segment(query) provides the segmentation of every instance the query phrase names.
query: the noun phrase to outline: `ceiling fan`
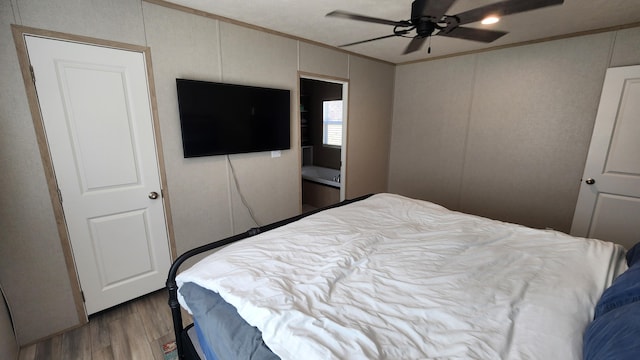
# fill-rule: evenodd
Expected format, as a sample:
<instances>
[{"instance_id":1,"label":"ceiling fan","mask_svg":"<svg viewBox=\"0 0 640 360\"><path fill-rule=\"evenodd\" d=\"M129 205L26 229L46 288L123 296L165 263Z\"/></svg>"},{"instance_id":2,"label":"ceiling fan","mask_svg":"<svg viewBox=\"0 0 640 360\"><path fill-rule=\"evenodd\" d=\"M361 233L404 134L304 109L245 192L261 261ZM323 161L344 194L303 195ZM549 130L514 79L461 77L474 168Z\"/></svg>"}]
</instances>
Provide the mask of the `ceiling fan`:
<instances>
[{"instance_id":1,"label":"ceiling fan","mask_svg":"<svg viewBox=\"0 0 640 360\"><path fill-rule=\"evenodd\" d=\"M465 27L461 26L483 20L489 16L503 16L555 5L561 5L565 0L507 0L480 7L454 15L445 14L456 0L413 0L411 11L411 18L407 20L394 21L361 15L345 11L337 10L330 12L326 16L336 17L394 26L393 34L341 45L339 47L344 47L397 36L413 38L402 54L418 51L429 36L442 36L482 42L489 43L496 40L508 32ZM410 34L415 30L415 35Z\"/></svg>"}]
</instances>

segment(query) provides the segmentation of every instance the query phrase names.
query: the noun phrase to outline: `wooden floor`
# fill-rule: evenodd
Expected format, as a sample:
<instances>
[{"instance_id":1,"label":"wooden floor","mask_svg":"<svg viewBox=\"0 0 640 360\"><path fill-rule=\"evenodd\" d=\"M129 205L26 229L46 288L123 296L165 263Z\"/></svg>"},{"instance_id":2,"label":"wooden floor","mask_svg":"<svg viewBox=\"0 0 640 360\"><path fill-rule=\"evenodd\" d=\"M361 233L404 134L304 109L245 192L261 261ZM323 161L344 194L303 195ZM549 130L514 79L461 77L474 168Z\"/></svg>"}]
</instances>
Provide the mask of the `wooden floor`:
<instances>
[{"instance_id":1,"label":"wooden floor","mask_svg":"<svg viewBox=\"0 0 640 360\"><path fill-rule=\"evenodd\" d=\"M77 359L90 360L106 359L111 360L125 359L130 360L136 359L147 360L156 359L160 360L164 359L161 348L163 344L174 340L172 323L170 310L168 306L168 295L164 289L89 317L89 323L83 326L39 343L21 348L18 360L73 360ZM190 323L191 319L183 310L183 319L185 324Z\"/></svg>"}]
</instances>

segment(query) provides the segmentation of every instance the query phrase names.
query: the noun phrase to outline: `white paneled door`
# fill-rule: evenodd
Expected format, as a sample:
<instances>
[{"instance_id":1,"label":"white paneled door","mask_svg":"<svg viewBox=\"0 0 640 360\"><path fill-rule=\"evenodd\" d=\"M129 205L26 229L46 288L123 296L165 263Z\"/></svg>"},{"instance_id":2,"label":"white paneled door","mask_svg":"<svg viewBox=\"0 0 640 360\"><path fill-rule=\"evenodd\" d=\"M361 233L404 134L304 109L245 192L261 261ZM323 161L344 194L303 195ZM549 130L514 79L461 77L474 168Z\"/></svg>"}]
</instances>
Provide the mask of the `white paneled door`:
<instances>
[{"instance_id":1,"label":"white paneled door","mask_svg":"<svg viewBox=\"0 0 640 360\"><path fill-rule=\"evenodd\" d=\"M91 314L163 287L171 260L154 133L145 57L142 52L124 50L26 35L28 55L33 70L40 109L77 271L84 296L87 313Z\"/></svg>"},{"instance_id":2,"label":"white paneled door","mask_svg":"<svg viewBox=\"0 0 640 360\"><path fill-rule=\"evenodd\" d=\"M640 65L608 69L606 75L591 142L571 231L572 235L595 238L612 241L624 245L627 249L640 240Z\"/></svg>"}]
</instances>

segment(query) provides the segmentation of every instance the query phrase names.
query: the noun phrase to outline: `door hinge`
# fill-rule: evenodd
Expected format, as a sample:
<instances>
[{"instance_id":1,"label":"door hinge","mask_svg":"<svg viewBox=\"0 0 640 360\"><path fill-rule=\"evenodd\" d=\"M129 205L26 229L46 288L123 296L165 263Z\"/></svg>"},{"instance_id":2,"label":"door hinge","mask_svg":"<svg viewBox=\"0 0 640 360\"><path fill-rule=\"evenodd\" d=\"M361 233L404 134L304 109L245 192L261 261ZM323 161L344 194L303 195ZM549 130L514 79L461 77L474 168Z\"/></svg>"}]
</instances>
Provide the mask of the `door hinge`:
<instances>
[{"instance_id":1,"label":"door hinge","mask_svg":"<svg viewBox=\"0 0 640 360\"><path fill-rule=\"evenodd\" d=\"M80 292L82 299L83 302L86 303L86 299L83 291L80 291Z\"/></svg>"},{"instance_id":2,"label":"door hinge","mask_svg":"<svg viewBox=\"0 0 640 360\"><path fill-rule=\"evenodd\" d=\"M63 201L63 200L61 192L59 188L57 188L57 192L59 200L59 201L62 205Z\"/></svg>"},{"instance_id":3,"label":"door hinge","mask_svg":"<svg viewBox=\"0 0 640 360\"><path fill-rule=\"evenodd\" d=\"M29 67L32 80L32 81L35 85L36 82L34 69L32 65L29 66Z\"/></svg>"}]
</instances>

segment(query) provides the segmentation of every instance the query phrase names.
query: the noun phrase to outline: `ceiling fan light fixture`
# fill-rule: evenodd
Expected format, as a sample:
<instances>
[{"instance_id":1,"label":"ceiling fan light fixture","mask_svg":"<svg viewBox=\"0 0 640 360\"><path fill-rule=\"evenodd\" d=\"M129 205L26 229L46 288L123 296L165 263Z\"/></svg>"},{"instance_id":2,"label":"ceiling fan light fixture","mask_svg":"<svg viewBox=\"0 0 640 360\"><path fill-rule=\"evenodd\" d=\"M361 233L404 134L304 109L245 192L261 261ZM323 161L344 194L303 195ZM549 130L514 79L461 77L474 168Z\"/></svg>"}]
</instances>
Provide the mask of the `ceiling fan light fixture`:
<instances>
[{"instance_id":1,"label":"ceiling fan light fixture","mask_svg":"<svg viewBox=\"0 0 640 360\"><path fill-rule=\"evenodd\" d=\"M500 17L493 15L492 15L485 17L482 21L481 19L481 24L485 25L489 25L494 24L500 21Z\"/></svg>"}]
</instances>

